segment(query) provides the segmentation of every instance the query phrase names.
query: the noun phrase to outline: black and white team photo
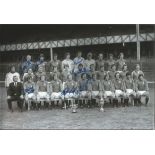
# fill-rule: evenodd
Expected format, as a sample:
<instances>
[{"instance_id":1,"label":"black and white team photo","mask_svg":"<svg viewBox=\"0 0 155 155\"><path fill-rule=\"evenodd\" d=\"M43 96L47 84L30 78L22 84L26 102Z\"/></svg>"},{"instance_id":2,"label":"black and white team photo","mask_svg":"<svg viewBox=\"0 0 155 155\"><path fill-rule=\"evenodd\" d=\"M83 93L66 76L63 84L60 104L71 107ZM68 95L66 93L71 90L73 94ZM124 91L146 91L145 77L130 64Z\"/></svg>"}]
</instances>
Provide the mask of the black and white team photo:
<instances>
[{"instance_id":1,"label":"black and white team photo","mask_svg":"<svg viewBox=\"0 0 155 155\"><path fill-rule=\"evenodd\" d=\"M154 84L155 47L154 43L155 37L154 25L143 25L139 24L125 25L109 25L103 25L0 25L0 59L0 91L1 95L0 104L0 129L153 129L154 105Z\"/></svg>"}]
</instances>

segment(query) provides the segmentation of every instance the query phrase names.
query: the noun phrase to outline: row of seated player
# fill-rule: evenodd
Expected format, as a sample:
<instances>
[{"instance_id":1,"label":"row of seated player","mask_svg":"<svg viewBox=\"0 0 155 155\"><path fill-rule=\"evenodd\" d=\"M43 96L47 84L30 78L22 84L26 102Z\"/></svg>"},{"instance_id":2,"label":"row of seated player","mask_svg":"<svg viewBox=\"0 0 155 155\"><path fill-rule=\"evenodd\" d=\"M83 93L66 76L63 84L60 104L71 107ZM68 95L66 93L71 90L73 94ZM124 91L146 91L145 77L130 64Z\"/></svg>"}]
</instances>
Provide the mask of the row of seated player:
<instances>
[{"instance_id":1,"label":"row of seated player","mask_svg":"<svg viewBox=\"0 0 155 155\"><path fill-rule=\"evenodd\" d=\"M68 75L66 81L63 86L62 82L55 73L52 82L47 82L44 75L42 75L40 80L35 83L33 82L31 77L28 78L28 81L24 82L24 87L21 82L18 82L18 77L16 76L13 77L13 82L9 84L8 91L8 101L9 109L12 110L12 105L11 101L18 100L19 107L22 109L23 105L23 101L25 97L25 100L28 104L30 100L38 104L42 101L48 102L57 100L61 102L61 100L64 106L68 100L72 101L72 107L76 103L75 101L83 99L88 101L88 105L91 106L94 102L91 101L94 99L98 101L98 105L103 108L104 102L108 99L113 106L118 106L119 100L123 106L128 105L130 99L134 104L141 103L141 99L144 95L146 106L149 99L149 90L147 81L144 78L144 74L139 74L138 78L137 80L133 80L129 72L126 73L126 78L122 79L119 72L116 72L113 80L110 80L109 75L110 74L106 74L102 80L98 80L96 74L92 74L92 78L87 80L86 76L86 72L81 75L81 79L77 82L72 79L72 75Z\"/></svg>"}]
</instances>

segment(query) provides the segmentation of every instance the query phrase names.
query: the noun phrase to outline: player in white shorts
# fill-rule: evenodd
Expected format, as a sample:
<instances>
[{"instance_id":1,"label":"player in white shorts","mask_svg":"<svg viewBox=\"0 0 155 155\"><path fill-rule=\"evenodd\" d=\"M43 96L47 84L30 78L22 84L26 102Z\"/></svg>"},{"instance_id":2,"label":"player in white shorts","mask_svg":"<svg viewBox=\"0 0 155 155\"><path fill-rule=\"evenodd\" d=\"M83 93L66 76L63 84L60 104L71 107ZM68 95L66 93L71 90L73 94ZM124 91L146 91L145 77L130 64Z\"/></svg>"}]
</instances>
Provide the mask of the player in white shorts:
<instances>
[{"instance_id":1,"label":"player in white shorts","mask_svg":"<svg viewBox=\"0 0 155 155\"><path fill-rule=\"evenodd\" d=\"M61 79L60 81L57 74L54 74L53 77L53 79L50 84L51 99L53 101L55 99L62 99L62 97L63 97L61 93L62 93L62 84Z\"/></svg>"},{"instance_id":2,"label":"player in white shorts","mask_svg":"<svg viewBox=\"0 0 155 155\"><path fill-rule=\"evenodd\" d=\"M34 101L36 101L35 88L35 84L32 79L32 77L28 77L26 82L24 84L25 100L26 102L26 108L28 108L29 111L30 106L27 107L27 105L28 105L30 101L36 102Z\"/></svg>"},{"instance_id":3,"label":"player in white shorts","mask_svg":"<svg viewBox=\"0 0 155 155\"><path fill-rule=\"evenodd\" d=\"M98 101L101 99L102 95L102 89L100 80L97 80L97 76L94 72L94 74L92 74L92 78L93 79L89 80L88 85L88 90L92 91L91 92L91 97L92 101L90 105L90 108L93 104L95 106L97 102L96 101L100 102Z\"/></svg>"},{"instance_id":4,"label":"player in white shorts","mask_svg":"<svg viewBox=\"0 0 155 155\"><path fill-rule=\"evenodd\" d=\"M123 81L120 77L120 73L118 72L116 72L115 77L114 81L113 79L113 84L115 92L115 99L113 103L114 103L114 107L116 105L118 108L118 100L121 99L121 105L125 104L123 102L124 96L125 98L124 86Z\"/></svg>"},{"instance_id":5,"label":"player in white shorts","mask_svg":"<svg viewBox=\"0 0 155 155\"><path fill-rule=\"evenodd\" d=\"M78 97L76 92L77 90L77 83L72 79L72 75L68 75L67 80L64 85L64 91L63 89L64 96L66 99L71 98L77 98Z\"/></svg>"},{"instance_id":6,"label":"player in white shorts","mask_svg":"<svg viewBox=\"0 0 155 155\"><path fill-rule=\"evenodd\" d=\"M142 97L145 97L145 103L147 106L149 99L149 90L148 83L146 79L144 79L144 75L142 74L141 73L138 77L138 82L137 80L136 85L137 99L138 102L141 106L142 100L141 101Z\"/></svg>"},{"instance_id":7,"label":"player in white shorts","mask_svg":"<svg viewBox=\"0 0 155 155\"><path fill-rule=\"evenodd\" d=\"M126 74L126 79L124 81L124 85L126 94L125 95L124 104L128 106L129 99L131 99L131 102L135 102L132 100L135 100L136 95L135 88L135 83L133 79L132 80L131 75L128 71Z\"/></svg>"},{"instance_id":8,"label":"player in white shorts","mask_svg":"<svg viewBox=\"0 0 155 155\"><path fill-rule=\"evenodd\" d=\"M64 96L65 103L67 103L67 108L69 105L69 103L67 101L68 99L75 100L78 98L79 94L77 86L77 83L72 79L72 75L68 75L67 80L64 85L64 88L62 92L62 96Z\"/></svg>"},{"instance_id":9,"label":"player in white shorts","mask_svg":"<svg viewBox=\"0 0 155 155\"><path fill-rule=\"evenodd\" d=\"M109 74L105 74L103 81L102 79L101 82L103 94L103 96L105 100L109 99L111 105L112 103L112 101L115 97L114 90L112 81L109 79Z\"/></svg>"},{"instance_id":10,"label":"player in white shorts","mask_svg":"<svg viewBox=\"0 0 155 155\"><path fill-rule=\"evenodd\" d=\"M81 78L78 82L79 95L79 99L83 99L85 100L80 101L82 100L79 100L79 106L82 107L83 107L84 103L82 102L87 101L85 99L88 99L90 103L91 97L91 91L88 90L88 81L86 73L82 73Z\"/></svg>"},{"instance_id":11,"label":"player in white shorts","mask_svg":"<svg viewBox=\"0 0 155 155\"><path fill-rule=\"evenodd\" d=\"M37 97L37 101L39 104L41 100L46 101L46 103L49 103L50 97L49 85L47 81L46 82L45 77L43 74L41 77L41 81L40 79L36 84L36 91ZM40 104L39 107L40 109Z\"/></svg>"}]
</instances>

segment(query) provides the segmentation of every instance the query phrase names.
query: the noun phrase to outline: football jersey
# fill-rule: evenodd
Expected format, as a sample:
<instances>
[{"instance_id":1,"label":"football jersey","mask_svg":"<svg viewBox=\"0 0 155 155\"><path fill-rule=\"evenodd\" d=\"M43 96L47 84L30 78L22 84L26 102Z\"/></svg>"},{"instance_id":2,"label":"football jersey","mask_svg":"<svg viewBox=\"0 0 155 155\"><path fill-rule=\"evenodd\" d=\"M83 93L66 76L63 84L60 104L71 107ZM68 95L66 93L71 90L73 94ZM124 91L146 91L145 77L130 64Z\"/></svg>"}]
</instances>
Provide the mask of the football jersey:
<instances>
[{"instance_id":1,"label":"football jersey","mask_svg":"<svg viewBox=\"0 0 155 155\"><path fill-rule=\"evenodd\" d=\"M22 69L23 74L26 70L26 72L30 69L32 69L34 71L35 70L35 66L34 62L30 61L27 61L23 62L21 67Z\"/></svg>"},{"instance_id":2,"label":"football jersey","mask_svg":"<svg viewBox=\"0 0 155 155\"><path fill-rule=\"evenodd\" d=\"M91 70L87 72L87 77L89 80L92 79L92 75L95 74L96 74L97 77L97 71L91 71Z\"/></svg>"},{"instance_id":3,"label":"football jersey","mask_svg":"<svg viewBox=\"0 0 155 155\"><path fill-rule=\"evenodd\" d=\"M45 81L39 81L36 83L37 91L40 92L48 92L49 91L48 88L48 83Z\"/></svg>"},{"instance_id":4,"label":"football jersey","mask_svg":"<svg viewBox=\"0 0 155 155\"><path fill-rule=\"evenodd\" d=\"M33 73L29 74L28 73L24 73L23 77L23 81L26 82L30 76L32 79L32 81L35 81L35 75Z\"/></svg>"},{"instance_id":5,"label":"football jersey","mask_svg":"<svg viewBox=\"0 0 155 155\"><path fill-rule=\"evenodd\" d=\"M126 90L127 89L131 89L135 90L135 85L133 80L131 79L125 79L124 82Z\"/></svg>"},{"instance_id":6,"label":"football jersey","mask_svg":"<svg viewBox=\"0 0 155 155\"><path fill-rule=\"evenodd\" d=\"M88 88L92 91L98 91L102 90L101 83L99 80L95 80L93 79L89 81L89 87L91 88Z\"/></svg>"},{"instance_id":7,"label":"football jersey","mask_svg":"<svg viewBox=\"0 0 155 155\"><path fill-rule=\"evenodd\" d=\"M110 60L110 58L107 62L108 71L111 71L111 66L116 63L115 60Z\"/></svg>"},{"instance_id":8,"label":"football jersey","mask_svg":"<svg viewBox=\"0 0 155 155\"><path fill-rule=\"evenodd\" d=\"M80 57L76 57L76 59L75 57L73 61L74 63L74 71L75 73L78 69L78 65L81 64L82 64L84 68L84 63L85 59L82 57L78 58Z\"/></svg>"},{"instance_id":9,"label":"football jersey","mask_svg":"<svg viewBox=\"0 0 155 155\"><path fill-rule=\"evenodd\" d=\"M102 80L103 80L105 75L106 75L106 71L98 71L97 74L97 79Z\"/></svg>"},{"instance_id":10,"label":"football jersey","mask_svg":"<svg viewBox=\"0 0 155 155\"><path fill-rule=\"evenodd\" d=\"M74 63L71 59L67 60L69 59L66 59L62 61L62 70L63 70L65 65L68 65L69 66L69 70L71 73L74 67Z\"/></svg>"},{"instance_id":11,"label":"football jersey","mask_svg":"<svg viewBox=\"0 0 155 155\"><path fill-rule=\"evenodd\" d=\"M115 78L116 71L111 71L109 72L108 72L110 80L116 79Z\"/></svg>"},{"instance_id":12,"label":"football jersey","mask_svg":"<svg viewBox=\"0 0 155 155\"><path fill-rule=\"evenodd\" d=\"M122 70L123 65L127 64L126 63L126 60L124 59L120 60L122 59L118 59L117 62L117 70L120 71Z\"/></svg>"},{"instance_id":13,"label":"football jersey","mask_svg":"<svg viewBox=\"0 0 155 155\"><path fill-rule=\"evenodd\" d=\"M87 73L87 72L86 68L81 68L83 69L79 69L75 72L74 73L74 77L75 81L79 81L81 79L81 75L84 73L88 74Z\"/></svg>"},{"instance_id":14,"label":"football jersey","mask_svg":"<svg viewBox=\"0 0 155 155\"><path fill-rule=\"evenodd\" d=\"M62 73L61 72L61 76L60 79L64 82L68 81L67 80L68 75L72 75L70 71L64 69Z\"/></svg>"},{"instance_id":15,"label":"football jersey","mask_svg":"<svg viewBox=\"0 0 155 155\"><path fill-rule=\"evenodd\" d=\"M120 76L123 80L126 79L126 73L129 71L121 71L120 74Z\"/></svg>"},{"instance_id":16,"label":"football jersey","mask_svg":"<svg viewBox=\"0 0 155 155\"><path fill-rule=\"evenodd\" d=\"M58 79L60 79L60 72L58 71L56 72L50 72L50 81L53 80L55 74L57 74Z\"/></svg>"},{"instance_id":17,"label":"football jersey","mask_svg":"<svg viewBox=\"0 0 155 155\"><path fill-rule=\"evenodd\" d=\"M124 88L123 81L120 79L114 79L113 81L114 89L117 90L124 90Z\"/></svg>"},{"instance_id":18,"label":"football jersey","mask_svg":"<svg viewBox=\"0 0 155 155\"><path fill-rule=\"evenodd\" d=\"M61 80L55 80L57 81L54 80L52 81L51 81L50 85L52 88L52 92L60 92L62 89L62 84Z\"/></svg>"},{"instance_id":19,"label":"football jersey","mask_svg":"<svg viewBox=\"0 0 155 155\"><path fill-rule=\"evenodd\" d=\"M39 61L41 60L37 61L36 66L37 64L37 71L39 67L42 67L44 72L46 71L46 66L47 62L43 61Z\"/></svg>"},{"instance_id":20,"label":"football jersey","mask_svg":"<svg viewBox=\"0 0 155 155\"><path fill-rule=\"evenodd\" d=\"M141 74L144 76L143 70L142 72L141 70L137 71L136 70L132 72L132 77L134 80L138 80L138 76Z\"/></svg>"},{"instance_id":21,"label":"football jersey","mask_svg":"<svg viewBox=\"0 0 155 155\"><path fill-rule=\"evenodd\" d=\"M82 78L78 83L79 92L80 91L87 91L88 89L88 80L86 79L83 80Z\"/></svg>"},{"instance_id":22,"label":"football jersey","mask_svg":"<svg viewBox=\"0 0 155 155\"><path fill-rule=\"evenodd\" d=\"M90 69L90 65L94 64L95 67L95 60L93 59L90 60L86 59L85 61L85 65L86 69Z\"/></svg>"},{"instance_id":23,"label":"football jersey","mask_svg":"<svg viewBox=\"0 0 155 155\"><path fill-rule=\"evenodd\" d=\"M136 82L136 85L137 91L148 91L149 90L147 81L144 79L143 81L139 80Z\"/></svg>"},{"instance_id":24,"label":"football jersey","mask_svg":"<svg viewBox=\"0 0 155 155\"><path fill-rule=\"evenodd\" d=\"M31 94L29 93L34 93L35 89L35 83L33 82L28 82L28 81L24 83L24 89L25 93Z\"/></svg>"},{"instance_id":25,"label":"football jersey","mask_svg":"<svg viewBox=\"0 0 155 155\"><path fill-rule=\"evenodd\" d=\"M35 81L37 81L41 80L41 76L46 76L46 73L44 72L37 72L35 75Z\"/></svg>"},{"instance_id":26,"label":"football jersey","mask_svg":"<svg viewBox=\"0 0 155 155\"><path fill-rule=\"evenodd\" d=\"M112 82L111 80L102 80L101 83L103 92L104 91L113 91L113 87Z\"/></svg>"},{"instance_id":27,"label":"football jersey","mask_svg":"<svg viewBox=\"0 0 155 155\"><path fill-rule=\"evenodd\" d=\"M77 85L75 81L71 80L72 81L66 81L65 84L65 88L69 89L67 90L72 90L72 89L77 87Z\"/></svg>"},{"instance_id":28,"label":"football jersey","mask_svg":"<svg viewBox=\"0 0 155 155\"><path fill-rule=\"evenodd\" d=\"M52 72L53 68L53 67L57 67L58 71L61 71L61 61L59 60L54 60L50 62L50 72Z\"/></svg>"},{"instance_id":29,"label":"football jersey","mask_svg":"<svg viewBox=\"0 0 155 155\"><path fill-rule=\"evenodd\" d=\"M105 63L104 60L96 60L96 70L99 71L102 65L103 67Z\"/></svg>"}]
</instances>

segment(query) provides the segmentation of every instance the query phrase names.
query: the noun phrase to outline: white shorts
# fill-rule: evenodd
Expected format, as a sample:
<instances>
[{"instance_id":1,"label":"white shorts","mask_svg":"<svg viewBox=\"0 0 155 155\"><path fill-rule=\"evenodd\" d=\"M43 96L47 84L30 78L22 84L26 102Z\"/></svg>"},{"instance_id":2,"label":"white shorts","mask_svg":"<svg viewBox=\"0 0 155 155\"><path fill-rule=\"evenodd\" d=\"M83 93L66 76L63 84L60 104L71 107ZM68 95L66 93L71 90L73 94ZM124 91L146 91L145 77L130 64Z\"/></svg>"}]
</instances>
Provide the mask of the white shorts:
<instances>
[{"instance_id":1,"label":"white shorts","mask_svg":"<svg viewBox=\"0 0 155 155\"><path fill-rule=\"evenodd\" d=\"M47 92L38 92L37 97L38 102L40 99L45 99L49 100L50 97L49 96Z\"/></svg>"},{"instance_id":2,"label":"white shorts","mask_svg":"<svg viewBox=\"0 0 155 155\"><path fill-rule=\"evenodd\" d=\"M113 97L114 99L115 96L113 92L111 91L105 91L104 96L105 98L109 97Z\"/></svg>"},{"instance_id":3,"label":"white shorts","mask_svg":"<svg viewBox=\"0 0 155 155\"><path fill-rule=\"evenodd\" d=\"M35 100L36 98L34 93L29 93L31 94L26 94L25 96L25 100L29 100L30 99Z\"/></svg>"},{"instance_id":4,"label":"white shorts","mask_svg":"<svg viewBox=\"0 0 155 155\"><path fill-rule=\"evenodd\" d=\"M62 97L61 92L53 92L51 95L51 99L61 99Z\"/></svg>"},{"instance_id":5,"label":"white shorts","mask_svg":"<svg viewBox=\"0 0 155 155\"><path fill-rule=\"evenodd\" d=\"M148 92L146 91L138 91L137 94L139 96L148 96Z\"/></svg>"},{"instance_id":6,"label":"white shorts","mask_svg":"<svg viewBox=\"0 0 155 155\"><path fill-rule=\"evenodd\" d=\"M99 97L99 91L92 91L92 98Z\"/></svg>"},{"instance_id":7,"label":"white shorts","mask_svg":"<svg viewBox=\"0 0 155 155\"><path fill-rule=\"evenodd\" d=\"M124 96L124 92L121 90L116 90L115 93L116 97L119 97Z\"/></svg>"},{"instance_id":8,"label":"white shorts","mask_svg":"<svg viewBox=\"0 0 155 155\"><path fill-rule=\"evenodd\" d=\"M78 98L78 95L74 93L66 93L65 96L66 99L73 98Z\"/></svg>"},{"instance_id":9,"label":"white shorts","mask_svg":"<svg viewBox=\"0 0 155 155\"><path fill-rule=\"evenodd\" d=\"M80 93L80 97L83 98L87 97L88 94L87 91L81 91Z\"/></svg>"},{"instance_id":10,"label":"white shorts","mask_svg":"<svg viewBox=\"0 0 155 155\"><path fill-rule=\"evenodd\" d=\"M126 89L126 95L129 96L131 95L136 96L134 91L132 90L134 89Z\"/></svg>"}]
</instances>

